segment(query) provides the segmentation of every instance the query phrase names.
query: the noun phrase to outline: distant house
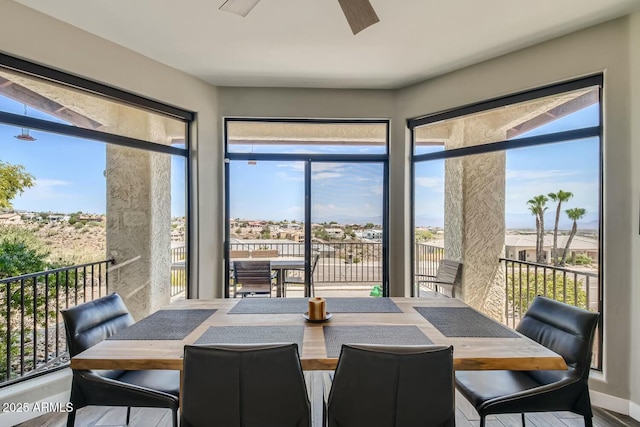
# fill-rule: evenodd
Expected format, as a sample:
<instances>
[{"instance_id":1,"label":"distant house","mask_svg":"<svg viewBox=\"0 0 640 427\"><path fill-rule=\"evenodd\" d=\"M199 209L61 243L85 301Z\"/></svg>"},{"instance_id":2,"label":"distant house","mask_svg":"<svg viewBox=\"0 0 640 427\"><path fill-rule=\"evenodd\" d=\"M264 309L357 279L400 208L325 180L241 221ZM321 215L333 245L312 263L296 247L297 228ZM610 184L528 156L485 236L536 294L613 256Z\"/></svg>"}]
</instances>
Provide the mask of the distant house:
<instances>
[{"instance_id":1,"label":"distant house","mask_svg":"<svg viewBox=\"0 0 640 427\"><path fill-rule=\"evenodd\" d=\"M103 220L103 216L99 215L80 215L78 218L79 221L85 221L102 222Z\"/></svg>"},{"instance_id":2,"label":"distant house","mask_svg":"<svg viewBox=\"0 0 640 427\"><path fill-rule=\"evenodd\" d=\"M265 224L264 222L259 221L255 221L253 222L249 222L248 224L248 228L253 231L256 232L260 232L262 231Z\"/></svg>"},{"instance_id":3,"label":"distant house","mask_svg":"<svg viewBox=\"0 0 640 427\"><path fill-rule=\"evenodd\" d=\"M342 229L338 228L326 228L325 230L327 234L331 237L336 238L340 238L344 237L344 232Z\"/></svg>"},{"instance_id":4,"label":"distant house","mask_svg":"<svg viewBox=\"0 0 640 427\"><path fill-rule=\"evenodd\" d=\"M522 235L505 235L505 257L513 259L534 262L536 261L536 238L535 234L526 234ZM575 236L571 243L567 257L569 259L577 255L585 255L595 262L597 262L599 257L599 243L597 239L580 236ZM553 234L545 234L543 246L544 254L544 258L547 263L551 261L551 253L553 249ZM558 235L558 239L557 244L558 252L557 256L561 256L568 239L569 235Z\"/></svg>"},{"instance_id":5,"label":"distant house","mask_svg":"<svg viewBox=\"0 0 640 427\"><path fill-rule=\"evenodd\" d=\"M382 239L383 234L382 230L378 229L370 229L363 231L362 236L367 239L375 240L379 240Z\"/></svg>"},{"instance_id":6,"label":"distant house","mask_svg":"<svg viewBox=\"0 0 640 427\"><path fill-rule=\"evenodd\" d=\"M26 212L21 214L25 221L42 221L42 217L38 214L31 212Z\"/></svg>"},{"instance_id":7,"label":"distant house","mask_svg":"<svg viewBox=\"0 0 640 427\"><path fill-rule=\"evenodd\" d=\"M505 237L505 257L522 261L536 262L536 234L507 234ZM597 262L599 258L599 243L597 239L580 236L575 236L571 243L567 257L568 260L578 255L584 255L590 258L593 262ZM546 234L544 237L544 242L543 246L545 262L551 262L551 254L553 247L553 234ZM566 245L569 235L558 235L558 256L560 256ZM444 248L444 240L440 239L424 243L427 245L434 247Z\"/></svg>"},{"instance_id":8,"label":"distant house","mask_svg":"<svg viewBox=\"0 0 640 427\"><path fill-rule=\"evenodd\" d=\"M47 216L49 223L59 222L64 221L65 216L63 215L51 214Z\"/></svg>"},{"instance_id":9,"label":"distant house","mask_svg":"<svg viewBox=\"0 0 640 427\"><path fill-rule=\"evenodd\" d=\"M8 225L13 224L18 224L22 223L22 219L20 214L14 213L6 213L4 214L0 214L0 224L4 224Z\"/></svg>"}]
</instances>

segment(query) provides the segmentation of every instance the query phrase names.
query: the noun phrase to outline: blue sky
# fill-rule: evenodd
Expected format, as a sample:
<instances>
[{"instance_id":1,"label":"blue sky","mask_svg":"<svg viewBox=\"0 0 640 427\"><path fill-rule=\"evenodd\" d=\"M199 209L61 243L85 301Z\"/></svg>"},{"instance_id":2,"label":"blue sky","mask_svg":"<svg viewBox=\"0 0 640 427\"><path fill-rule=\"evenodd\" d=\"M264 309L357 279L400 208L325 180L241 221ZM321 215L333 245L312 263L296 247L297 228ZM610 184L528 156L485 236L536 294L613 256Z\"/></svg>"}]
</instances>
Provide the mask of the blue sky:
<instances>
[{"instance_id":1,"label":"blue sky","mask_svg":"<svg viewBox=\"0 0 640 427\"><path fill-rule=\"evenodd\" d=\"M597 137L580 140L512 150L508 151L506 157L506 172L505 207L507 228L535 228L535 220L525 203L534 196L562 190L572 192L574 197L562 206L562 211L569 208L585 208L588 214L578 223L595 229L599 213L599 176L599 150ZM444 159L419 164L416 169L416 225L442 227L444 223ZM599 121L599 108L596 104L564 117L519 136L519 138L576 129L583 127L596 126ZM547 228L551 226L555 218L556 205L550 201L545 217ZM563 212L561 216L560 228L569 229L572 224Z\"/></svg>"},{"instance_id":2,"label":"blue sky","mask_svg":"<svg viewBox=\"0 0 640 427\"><path fill-rule=\"evenodd\" d=\"M24 142L13 137L22 131L14 126L0 125L0 161L26 166L26 170L36 177L36 185L12 201L18 210L40 211L105 213L105 144L35 131L36 142ZM513 150L507 153L506 215L508 228L534 228L534 220L525 202L535 195L561 190L573 192L574 196L563 208L579 207L587 209L587 216L580 222L587 224L598 219L598 140L594 138L577 141ZM304 164L300 162L261 161L256 166L238 161L231 163L231 218L302 221L304 217ZM382 219L382 165L374 164L322 163L313 165L312 180L312 222L330 221L380 224ZM416 169L416 225L442 226L444 221L444 160L419 163ZM524 137L594 125L598 123L598 106L594 105L519 136ZM184 158L172 155L172 216L184 216ZM24 105L0 96L0 110L24 114ZM28 116L60 121L28 106ZM315 146L313 151L335 153L338 147ZM548 221L553 221L555 206L549 202ZM567 228L572 224L562 215L561 228ZM235 146L237 151L248 151L254 147ZM300 152L300 147L288 146L289 152ZM261 151L268 147L255 147Z\"/></svg>"},{"instance_id":3,"label":"blue sky","mask_svg":"<svg viewBox=\"0 0 640 427\"><path fill-rule=\"evenodd\" d=\"M7 163L23 165L28 172L35 176L36 180L35 186L26 190L12 201L14 208L20 210L70 213L80 211L87 213L102 214L106 212L106 180L104 176L106 161L106 147L103 143L36 131L28 131L37 141L30 142L18 140L14 137L22 132L22 128L0 124L0 160ZM184 216L184 158L172 155L172 216ZM7 98L0 96L0 110L18 114L24 114L24 105ZM27 115L61 123L65 122L27 106Z\"/></svg>"},{"instance_id":4,"label":"blue sky","mask_svg":"<svg viewBox=\"0 0 640 427\"><path fill-rule=\"evenodd\" d=\"M250 165L244 161L233 161L230 166L231 199L230 208L232 218L271 220L276 221L289 220L304 221L304 162L259 161L256 165ZM312 167L312 222L366 223L370 222L379 224L382 220L383 169L381 164L365 163L314 163Z\"/></svg>"}]
</instances>

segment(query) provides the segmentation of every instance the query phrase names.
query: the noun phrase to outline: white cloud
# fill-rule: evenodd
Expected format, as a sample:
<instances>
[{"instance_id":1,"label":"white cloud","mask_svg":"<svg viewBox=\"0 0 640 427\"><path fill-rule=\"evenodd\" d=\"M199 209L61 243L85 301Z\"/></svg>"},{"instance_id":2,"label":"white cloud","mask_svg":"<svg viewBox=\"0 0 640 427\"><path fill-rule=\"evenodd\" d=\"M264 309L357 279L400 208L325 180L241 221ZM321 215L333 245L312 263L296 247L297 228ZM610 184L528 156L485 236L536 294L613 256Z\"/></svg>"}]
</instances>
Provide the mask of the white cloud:
<instances>
[{"instance_id":1,"label":"white cloud","mask_svg":"<svg viewBox=\"0 0 640 427\"><path fill-rule=\"evenodd\" d=\"M321 180L339 178L343 177L344 175L340 173L334 172L321 172L317 173L313 173L312 180Z\"/></svg>"},{"instance_id":2,"label":"white cloud","mask_svg":"<svg viewBox=\"0 0 640 427\"><path fill-rule=\"evenodd\" d=\"M579 171L563 170L516 170L510 169L506 171L506 180L543 180L554 179L559 177L563 177L575 175L579 174Z\"/></svg>"},{"instance_id":3,"label":"white cloud","mask_svg":"<svg viewBox=\"0 0 640 427\"><path fill-rule=\"evenodd\" d=\"M427 177L416 177L415 180L416 186L430 188L437 188L443 186L444 182L445 181L441 178Z\"/></svg>"},{"instance_id":4,"label":"white cloud","mask_svg":"<svg viewBox=\"0 0 640 427\"><path fill-rule=\"evenodd\" d=\"M72 197L75 195L64 192L64 188L73 185L72 182L54 179L39 178L36 179L34 187L25 190L21 198L38 199L44 199L67 198Z\"/></svg>"}]
</instances>

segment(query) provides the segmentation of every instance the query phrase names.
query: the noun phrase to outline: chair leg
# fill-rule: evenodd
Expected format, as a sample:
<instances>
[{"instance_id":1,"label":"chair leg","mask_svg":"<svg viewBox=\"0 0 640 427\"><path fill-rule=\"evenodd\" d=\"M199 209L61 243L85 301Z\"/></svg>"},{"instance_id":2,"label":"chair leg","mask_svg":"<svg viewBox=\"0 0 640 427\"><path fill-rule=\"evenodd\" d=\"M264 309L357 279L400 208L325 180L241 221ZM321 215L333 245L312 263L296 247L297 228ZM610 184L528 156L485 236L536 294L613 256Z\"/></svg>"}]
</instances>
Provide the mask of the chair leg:
<instances>
[{"instance_id":1,"label":"chair leg","mask_svg":"<svg viewBox=\"0 0 640 427\"><path fill-rule=\"evenodd\" d=\"M525 425L525 414L523 413L521 413L522 425L524 427Z\"/></svg>"},{"instance_id":2,"label":"chair leg","mask_svg":"<svg viewBox=\"0 0 640 427\"><path fill-rule=\"evenodd\" d=\"M127 407L126 424L124 425L129 425L130 419L130 417L131 407Z\"/></svg>"},{"instance_id":3,"label":"chair leg","mask_svg":"<svg viewBox=\"0 0 640 427\"><path fill-rule=\"evenodd\" d=\"M74 427L75 423L76 414L76 410L75 405L69 413L68 412L67 423L67 427Z\"/></svg>"},{"instance_id":4,"label":"chair leg","mask_svg":"<svg viewBox=\"0 0 640 427\"><path fill-rule=\"evenodd\" d=\"M178 427L178 422L177 409L172 409L172 423L173 427Z\"/></svg>"},{"instance_id":5,"label":"chair leg","mask_svg":"<svg viewBox=\"0 0 640 427\"><path fill-rule=\"evenodd\" d=\"M480 427L485 427L485 416L481 415L480 422Z\"/></svg>"},{"instance_id":6,"label":"chair leg","mask_svg":"<svg viewBox=\"0 0 640 427\"><path fill-rule=\"evenodd\" d=\"M585 427L592 427L593 425L592 421L592 417L590 416L586 416L585 414L584 419Z\"/></svg>"}]
</instances>

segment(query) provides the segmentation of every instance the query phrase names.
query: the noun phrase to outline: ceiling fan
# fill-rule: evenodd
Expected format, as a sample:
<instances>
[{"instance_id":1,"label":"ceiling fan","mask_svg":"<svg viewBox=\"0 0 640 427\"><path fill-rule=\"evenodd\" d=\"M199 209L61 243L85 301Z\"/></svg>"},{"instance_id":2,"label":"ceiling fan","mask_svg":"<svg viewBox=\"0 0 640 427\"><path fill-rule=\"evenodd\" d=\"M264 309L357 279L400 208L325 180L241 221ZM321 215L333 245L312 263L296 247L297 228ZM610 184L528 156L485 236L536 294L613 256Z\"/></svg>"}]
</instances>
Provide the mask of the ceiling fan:
<instances>
[{"instance_id":1,"label":"ceiling fan","mask_svg":"<svg viewBox=\"0 0 640 427\"><path fill-rule=\"evenodd\" d=\"M373 24L380 22L369 0L338 0L339 3L354 35ZM226 0L218 9L237 14L244 17L251 11L260 0Z\"/></svg>"}]
</instances>

